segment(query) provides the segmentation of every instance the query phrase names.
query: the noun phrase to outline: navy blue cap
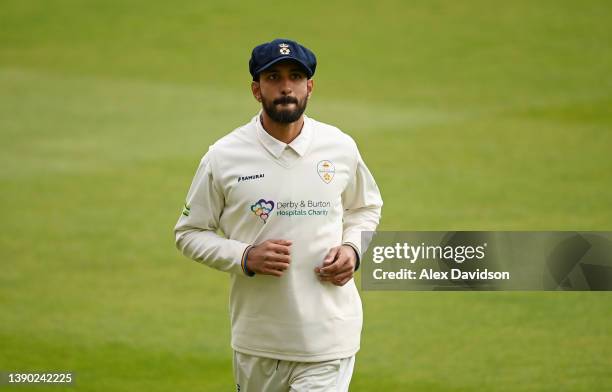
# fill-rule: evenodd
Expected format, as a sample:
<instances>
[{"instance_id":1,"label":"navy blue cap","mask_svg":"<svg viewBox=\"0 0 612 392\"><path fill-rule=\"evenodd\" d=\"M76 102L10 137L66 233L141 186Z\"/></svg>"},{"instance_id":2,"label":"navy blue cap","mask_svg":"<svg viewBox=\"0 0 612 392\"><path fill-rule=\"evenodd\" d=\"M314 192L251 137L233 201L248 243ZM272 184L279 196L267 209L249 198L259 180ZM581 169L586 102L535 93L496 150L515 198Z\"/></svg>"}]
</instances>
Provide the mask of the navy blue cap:
<instances>
[{"instance_id":1,"label":"navy blue cap","mask_svg":"<svg viewBox=\"0 0 612 392\"><path fill-rule=\"evenodd\" d=\"M309 80L314 75L316 67L316 58L313 52L307 48L292 40L284 39L274 39L276 40L256 46L253 50L249 64L249 71L255 81L260 73L274 64L284 60L292 60L298 62L304 69Z\"/></svg>"}]
</instances>

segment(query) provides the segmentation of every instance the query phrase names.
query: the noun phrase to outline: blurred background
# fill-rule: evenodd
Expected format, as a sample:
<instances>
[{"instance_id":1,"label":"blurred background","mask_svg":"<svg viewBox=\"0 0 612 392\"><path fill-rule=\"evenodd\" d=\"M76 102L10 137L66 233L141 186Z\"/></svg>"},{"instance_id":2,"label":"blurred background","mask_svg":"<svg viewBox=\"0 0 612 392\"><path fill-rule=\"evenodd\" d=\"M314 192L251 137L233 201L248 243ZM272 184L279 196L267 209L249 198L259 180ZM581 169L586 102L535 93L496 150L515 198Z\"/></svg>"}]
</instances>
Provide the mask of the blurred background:
<instances>
[{"instance_id":1,"label":"blurred background","mask_svg":"<svg viewBox=\"0 0 612 392\"><path fill-rule=\"evenodd\" d=\"M612 4L607 1L519 1L496 3L486 1L266 2L210 1L0 1L0 263L0 371L74 371L77 384L64 390L101 391L233 391L229 339L228 276L182 257L174 246L172 231L200 158L213 141L248 121L259 109L251 94L247 63L253 46L278 37L295 39L315 51L319 61L308 115L337 126L354 137L382 192L385 203L380 230L612 230ZM449 293L433 292L362 292L366 320L351 391L612 391L612 293L595 292Z\"/></svg>"}]
</instances>

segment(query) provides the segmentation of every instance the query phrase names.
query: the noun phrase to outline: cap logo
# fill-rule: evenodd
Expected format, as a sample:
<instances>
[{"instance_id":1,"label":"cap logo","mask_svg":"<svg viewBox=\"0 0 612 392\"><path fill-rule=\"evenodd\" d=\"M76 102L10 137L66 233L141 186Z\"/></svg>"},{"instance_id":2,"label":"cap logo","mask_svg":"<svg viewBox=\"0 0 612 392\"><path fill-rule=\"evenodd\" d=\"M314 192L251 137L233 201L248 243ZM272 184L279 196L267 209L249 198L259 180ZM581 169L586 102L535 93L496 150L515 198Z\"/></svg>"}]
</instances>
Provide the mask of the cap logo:
<instances>
[{"instance_id":1,"label":"cap logo","mask_svg":"<svg viewBox=\"0 0 612 392\"><path fill-rule=\"evenodd\" d=\"M289 48L289 45L284 43L280 43L282 44L279 44L280 49L279 52L283 55L287 55L291 52Z\"/></svg>"}]
</instances>

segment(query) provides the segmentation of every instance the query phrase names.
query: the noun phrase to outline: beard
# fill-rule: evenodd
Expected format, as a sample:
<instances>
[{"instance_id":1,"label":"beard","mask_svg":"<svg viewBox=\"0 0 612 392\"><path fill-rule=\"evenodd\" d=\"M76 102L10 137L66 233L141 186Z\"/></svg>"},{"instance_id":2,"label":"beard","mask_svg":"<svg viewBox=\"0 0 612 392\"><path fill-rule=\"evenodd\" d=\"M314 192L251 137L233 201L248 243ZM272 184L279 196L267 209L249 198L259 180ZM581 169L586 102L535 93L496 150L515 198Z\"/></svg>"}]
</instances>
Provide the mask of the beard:
<instances>
[{"instance_id":1,"label":"beard","mask_svg":"<svg viewBox=\"0 0 612 392\"><path fill-rule=\"evenodd\" d=\"M294 97L285 96L272 101L268 100L262 96L262 106L267 115L274 121L278 123L286 124L295 122L301 117L305 110L308 102L308 97L306 97L301 101ZM295 109L277 109L277 105L282 104L288 104L293 102L296 106Z\"/></svg>"}]
</instances>

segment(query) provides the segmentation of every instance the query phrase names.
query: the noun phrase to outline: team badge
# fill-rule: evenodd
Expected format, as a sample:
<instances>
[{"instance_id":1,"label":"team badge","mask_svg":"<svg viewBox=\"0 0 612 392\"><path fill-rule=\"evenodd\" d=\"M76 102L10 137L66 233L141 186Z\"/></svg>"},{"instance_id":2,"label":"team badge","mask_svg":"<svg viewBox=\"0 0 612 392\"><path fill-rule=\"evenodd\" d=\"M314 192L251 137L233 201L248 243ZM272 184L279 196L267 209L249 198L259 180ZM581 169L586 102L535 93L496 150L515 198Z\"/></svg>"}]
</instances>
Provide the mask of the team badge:
<instances>
[{"instance_id":1,"label":"team badge","mask_svg":"<svg viewBox=\"0 0 612 392\"><path fill-rule=\"evenodd\" d=\"M265 224L267 220L275 205L273 201L266 201L265 199L261 199L251 206L251 211L262 220Z\"/></svg>"},{"instance_id":2,"label":"team badge","mask_svg":"<svg viewBox=\"0 0 612 392\"><path fill-rule=\"evenodd\" d=\"M282 55L286 55L290 54L290 52L289 45L284 43L280 43L282 44L279 44L280 50L279 50Z\"/></svg>"},{"instance_id":3,"label":"team badge","mask_svg":"<svg viewBox=\"0 0 612 392\"><path fill-rule=\"evenodd\" d=\"M335 172L335 167L333 163L331 161L327 160L323 160L319 162L317 166L317 170L318 174L323 181L328 184L331 182L334 176Z\"/></svg>"}]
</instances>

